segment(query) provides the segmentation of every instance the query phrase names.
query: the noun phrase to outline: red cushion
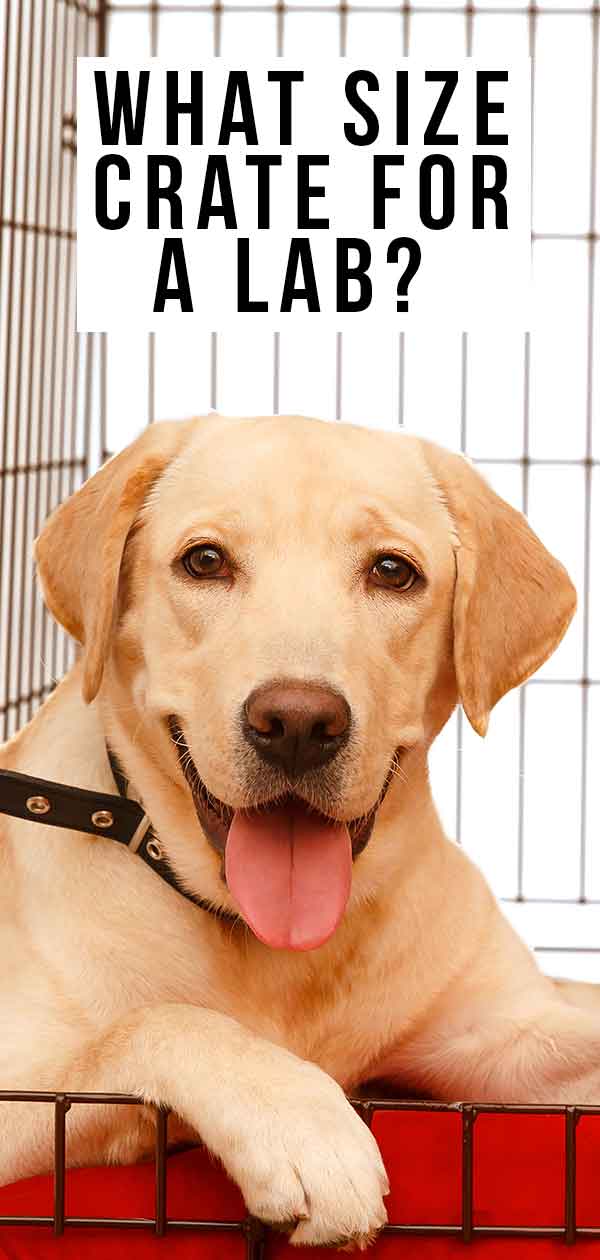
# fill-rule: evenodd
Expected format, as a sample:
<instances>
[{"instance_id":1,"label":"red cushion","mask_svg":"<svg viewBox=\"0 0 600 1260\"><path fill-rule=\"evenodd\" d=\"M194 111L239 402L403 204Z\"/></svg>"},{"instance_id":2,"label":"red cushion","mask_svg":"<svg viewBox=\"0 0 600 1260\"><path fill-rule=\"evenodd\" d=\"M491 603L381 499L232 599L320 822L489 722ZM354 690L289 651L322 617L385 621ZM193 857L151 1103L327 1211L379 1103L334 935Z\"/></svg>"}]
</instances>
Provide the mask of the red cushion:
<instances>
[{"instance_id":1,"label":"red cushion","mask_svg":"<svg viewBox=\"0 0 600 1260\"><path fill-rule=\"evenodd\" d=\"M561 1116L483 1115L477 1117L474 1133L474 1225L562 1226L564 1219L564 1122ZM392 1189L387 1203L391 1222L418 1224L459 1224L461 1219L461 1169L462 1123L459 1113L377 1112L373 1124L389 1172ZM67 1227L62 1238L55 1239L49 1226L2 1227L0 1222L0 1260L41 1260L57 1256L79 1260L140 1260L148 1258L241 1260L246 1251L243 1233L168 1231L167 1240L156 1238L150 1230ZM148 1164L131 1167L71 1170L67 1176L66 1216L152 1217L154 1213L154 1167ZM238 1190L200 1148L171 1156L168 1162L168 1214L175 1219L243 1220L245 1212ZM577 1224L600 1228L600 1116L580 1118L577 1141ZM466 1255L460 1238L390 1236L380 1238L369 1254L378 1260L397 1257L432 1260ZM475 1239L466 1254L484 1260L501 1260L529 1255L537 1260L566 1256L562 1239L521 1239ZM53 1214L53 1182L45 1177L20 1182L0 1190L0 1214ZM331 1260L331 1249L293 1249L284 1238L273 1236L267 1248L268 1260L299 1260L300 1255ZM577 1240L580 1258L599 1256L600 1240Z\"/></svg>"}]
</instances>

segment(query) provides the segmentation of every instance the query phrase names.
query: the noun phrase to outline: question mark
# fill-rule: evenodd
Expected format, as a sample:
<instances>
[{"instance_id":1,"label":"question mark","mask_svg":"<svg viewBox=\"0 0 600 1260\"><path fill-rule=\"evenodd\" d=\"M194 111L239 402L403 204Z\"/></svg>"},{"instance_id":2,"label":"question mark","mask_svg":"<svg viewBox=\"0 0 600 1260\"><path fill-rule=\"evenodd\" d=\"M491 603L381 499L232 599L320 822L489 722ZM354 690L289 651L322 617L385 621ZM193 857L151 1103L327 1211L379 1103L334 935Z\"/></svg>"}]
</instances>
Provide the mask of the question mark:
<instances>
[{"instance_id":1,"label":"question mark","mask_svg":"<svg viewBox=\"0 0 600 1260\"><path fill-rule=\"evenodd\" d=\"M397 263L399 254L402 249L408 249L408 259L407 264L398 282L396 291L398 299L396 307L398 312L408 312L408 300L401 300L406 298L409 284L419 268L421 261L421 249L415 238L402 237L393 239L387 248L387 263Z\"/></svg>"}]
</instances>

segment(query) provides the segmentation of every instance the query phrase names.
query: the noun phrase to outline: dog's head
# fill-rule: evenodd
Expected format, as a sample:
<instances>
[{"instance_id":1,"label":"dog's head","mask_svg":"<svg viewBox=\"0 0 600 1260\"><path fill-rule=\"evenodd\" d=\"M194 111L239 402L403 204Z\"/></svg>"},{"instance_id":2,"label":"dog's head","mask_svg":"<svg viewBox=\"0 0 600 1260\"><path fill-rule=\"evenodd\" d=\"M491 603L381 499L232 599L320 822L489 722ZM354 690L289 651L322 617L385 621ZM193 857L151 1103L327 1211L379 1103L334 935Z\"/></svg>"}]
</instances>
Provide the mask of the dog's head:
<instances>
[{"instance_id":1,"label":"dog's head","mask_svg":"<svg viewBox=\"0 0 600 1260\"><path fill-rule=\"evenodd\" d=\"M188 422L154 425L53 514L37 542L37 560L48 606L82 645L85 700L92 701L101 687L107 710L143 746L166 793L195 810L213 858L213 898L240 910L258 935L271 945L312 948L329 937L344 912L352 877L352 860L365 848L387 789L402 794L404 764L413 750L426 748L460 699L473 728L484 735L493 704L537 669L561 640L575 608L575 592L565 570L544 548L523 517L500 499L467 461L418 438L299 418L229 419L213 416ZM191 855L183 876L198 894L197 873Z\"/></svg>"}]
</instances>

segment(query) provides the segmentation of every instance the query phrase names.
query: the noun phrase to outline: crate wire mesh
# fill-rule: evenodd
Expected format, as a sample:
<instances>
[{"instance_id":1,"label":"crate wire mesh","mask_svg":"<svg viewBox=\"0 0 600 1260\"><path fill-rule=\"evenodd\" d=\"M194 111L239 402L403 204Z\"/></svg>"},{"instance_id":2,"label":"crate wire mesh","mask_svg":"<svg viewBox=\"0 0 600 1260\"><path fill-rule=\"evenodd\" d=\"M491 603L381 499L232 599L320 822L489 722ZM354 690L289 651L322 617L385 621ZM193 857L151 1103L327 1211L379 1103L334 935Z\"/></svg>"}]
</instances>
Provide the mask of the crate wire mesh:
<instances>
[{"instance_id":1,"label":"crate wire mesh","mask_svg":"<svg viewBox=\"0 0 600 1260\"><path fill-rule=\"evenodd\" d=\"M376 1113L445 1113L460 1116L461 1128L460 1223L389 1223L382 1231L383 1236L410 1237L457 1237L467 1244L484 1237L495 1237L527 1239L553 1238L572 1244L585 1239L600 1239L600 1226L578 1225L577 1220L577 1127L581 1118L600 1116L600 1106L538 1106L459 1103L455 1105L375 1098L353 1102L365 1122L371 1127ZM564 1158L563 1198L563 1224L482 1224L475 1221L475 1202L477 1167L475 1151L476 1122L479 1116L560 1116L563 1126ZM135 1096L88 1093L40 1093L0 1091L0 1103L27 1101L52 1107L54 1116L54 1209L52 1215L0 1215L0 1229L18 1226L50 1226L58 1237L68 1228L146 1229L163 1238L169 1231L194 1230L215 1237L226 1231L244 1235L246 1260L263 1260L271 1230L251 1217L238 1220L216 1220L169 1217L168 1212L168 1111L157 1110L154 1158L154 1217L66 1216L65 1208L67 1131L66 1118L71 1107L97 1103L119 1105L142 1105Z\"/></svg>"},{"instance_id":2,"label":"crate wire mesh","mask_svg":"<svg viewBox=\"0 0 600 1260\"><path fill-rule=\"evenodd\" d=\"M71 661L71 648L47 615L33 584L32 541L41 523L56 503L73 491L97 464L92 421L94 370L97 365L97 338L74 336L74 242L75 78L76 56L100 52L103 27L99 11L77 0L31 0L27 5L10 2L4 15L2 59L4 86L0 139L0 308L2 312L1 391L0 537L2 541L0 638L1 642L0 711L5 737L25 722Z\"/></svg>"},{"instance_id":3,"label":"crate wire mesh","mask_svg":"<svg viewBox=\"0 0 600 1260\"><path fill-rule=\"evenodd\" d=\"M27 721L72 660L72 646L47 615L32 581L31 543L47 513L146 422L215 408L235 413L303 411L336 419L409 427L473 456L501 494L522 508L577 578L581 611L563 647L533 681L500 705L486 748L472 736L459 711L434 749L432 777L447 829L465 843L485 871L517 927L539 948L541 964L558 973L597 978L596 908L600 903L600 866L593 842L600 825L600 778L593 770L600 739L599 451L597 413L598 78L600 3L548 0L543 4L367 3L195 3L191 0L105 3L101 0L5 0L2 49L4 88L0 132L0 394L2 413L0 484L0 713L5 737ZM193 331L132 336L127 343L100 334L74 334L74 267L75 55L181 58L181 48L242 59L253 42L270 54L373 56L395 46L399 54L431 58L529 53L532 57L533 257L541 313L531 334L396 334L375 345L362 335L308 336L300 349L289 335L200 336ZM576 1124L596 1108L524 1109L565 1116L565 1224L542 1231L506 1226L503 1232L573 1238L600 1232L577 1229L575 1217ZM93 1096L35 1095L55 1113L55 1213L44 1221L60 1233L64 1227L65 1120L68 1110ZM457 1232L467 1241L482 1231L472 1223L473 1129L480 1108L463 1105L463 1224L414 1228L419 1232ZM166 1230L166 1115L157 1114L156 1219L124 1224ZM246 1229L249 1256L262 1253L261 1229L233 1221L218 1228ZM496 806L488 835L481 835L481 804L492 795ZM385 1102L382 1107L415 1108L415 1103ZM548 792L548 783L564 784L563 795ZM169 1222L169 1228L192 1227L193 1222ZM558 180L553 150L561 151Z\"/></svg>"}]
</instances>

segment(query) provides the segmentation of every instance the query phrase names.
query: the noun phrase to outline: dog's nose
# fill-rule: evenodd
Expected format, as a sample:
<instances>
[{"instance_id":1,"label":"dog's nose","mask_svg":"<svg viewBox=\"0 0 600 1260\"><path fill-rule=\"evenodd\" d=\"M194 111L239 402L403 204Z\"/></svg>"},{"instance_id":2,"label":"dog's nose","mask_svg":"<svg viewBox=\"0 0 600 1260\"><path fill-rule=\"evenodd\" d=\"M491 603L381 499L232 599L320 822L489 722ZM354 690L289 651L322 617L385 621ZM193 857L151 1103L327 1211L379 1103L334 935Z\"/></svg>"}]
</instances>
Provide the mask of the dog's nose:
<instances>
[{"instance_id":1,"label":"dog's nose","mask_svg":"<svg viewBox=\"0 0 600 1260\"><path fill-rule=\"evenodd\" d=\"M244 729L246 738L263 760L283 768L290 777L298 776L308 770L322 766L331 761L348 739L351 716L349 706L341 694L324 685L308 683L279 681L262 685L252 692L244 706Z\"/></svg>"}]
</instances>

